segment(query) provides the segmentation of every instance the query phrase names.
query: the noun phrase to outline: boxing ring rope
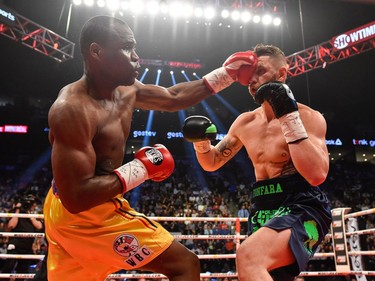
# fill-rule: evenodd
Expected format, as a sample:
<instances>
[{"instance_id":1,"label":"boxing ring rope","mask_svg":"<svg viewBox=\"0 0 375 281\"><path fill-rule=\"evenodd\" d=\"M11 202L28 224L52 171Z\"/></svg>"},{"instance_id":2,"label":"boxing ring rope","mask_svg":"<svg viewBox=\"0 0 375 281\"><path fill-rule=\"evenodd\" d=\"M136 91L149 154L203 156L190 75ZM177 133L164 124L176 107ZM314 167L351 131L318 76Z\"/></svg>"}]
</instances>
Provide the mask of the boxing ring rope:
<instances>
[{"instance_id":1,"label":"boxing ring rope","mask_svg":"<svg viewBox=\"0 0 375 281\"><path fill-rule=\"evenodd\" d=\"M248 218L237 218L199 217L148 217L151 219L157 221L199 222L236 222L235 235L188 235L172 234L177 239L205 240L216 239L232 239L236 241L236 249L240 245L240 241L246 239L247 235L240 235L240 222L247 222ZM300 273L300 276L339 276L352 275L361 276L365 275L370 276L375 276L375 271L355 271L351 270L346 272L328 271L305 271ZM149 274L136 273L132 274L110 274L107 278L141 278L158 279L167 278L162 274ZM30 237L41 238L45 237L44 233L26 233L0 232L0 237L17 237L21 238ZM44 255L36 255L0 254L0 258L23 259L31 259L40 260L44 258ZM199 259L235 259L236 254L205 254L203 255L197 255ZM4 213L0 213L0 217L38 218L43 219L43 214L26 214ZM21 278L30 279L34 277L34 274L13 273L0 273L0 279L5 278ZM214 277L218 278L229 277L237 277L237 273L201 273L201 278L205 278ZM344 219L354 218L375 213L375 208L343 215ZM375 234L375 228L370 229L358 230L349 233L345 231L345 236ZM375 255L375 251L347 251L348 256L366 256ZM314 253L314 258L321 258L334 257L335 253L318 253ZM332 238L332 234L327 234L327 238Z\"/></svg>"}]
</instances>

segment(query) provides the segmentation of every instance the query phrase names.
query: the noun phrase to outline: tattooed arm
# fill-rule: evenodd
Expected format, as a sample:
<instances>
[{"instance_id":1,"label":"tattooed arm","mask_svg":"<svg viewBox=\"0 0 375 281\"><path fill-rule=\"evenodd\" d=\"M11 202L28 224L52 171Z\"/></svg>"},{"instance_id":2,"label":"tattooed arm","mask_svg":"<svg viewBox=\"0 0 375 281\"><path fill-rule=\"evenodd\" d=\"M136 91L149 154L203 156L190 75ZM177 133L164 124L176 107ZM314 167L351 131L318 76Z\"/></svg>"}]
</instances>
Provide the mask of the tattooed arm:
<instances>
[{"instance_id":1,"label":"tattooed arm","mask_svg":"<svg viewBox=\"0 0 375 281\"><path fill-rule=\"evenodd\" d=\"M216 146L212 146L208 152L202 153L196 152L198 161L203 169L206 171L214 171L220 168L232 158L236 155L237 152L241 149L243 145L239 139L228 133Z\"/></svg>"}]
</instances>

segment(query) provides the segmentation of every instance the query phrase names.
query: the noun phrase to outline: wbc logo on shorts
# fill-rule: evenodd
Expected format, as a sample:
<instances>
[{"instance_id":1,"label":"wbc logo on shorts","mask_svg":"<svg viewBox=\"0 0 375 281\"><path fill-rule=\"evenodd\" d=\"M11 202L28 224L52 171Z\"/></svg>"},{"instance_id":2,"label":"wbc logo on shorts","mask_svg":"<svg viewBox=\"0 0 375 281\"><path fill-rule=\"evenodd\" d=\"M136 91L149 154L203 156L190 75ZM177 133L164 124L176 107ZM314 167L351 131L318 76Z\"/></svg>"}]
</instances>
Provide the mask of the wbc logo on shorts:
<instances>
[{"instance_id":1,"label":"wbc logo on shorts","mask_svg":"<svg viewBox=\"0 0 375 281\"><path fill-rule=\"evenodd\" d=\"M121 256L128 258L132 256L137 252L139 248L139 244L137 238L132 235L125 234L118 236L115 240L113 244L113 248L115 252Z\"/></svg>"}]
</instances>

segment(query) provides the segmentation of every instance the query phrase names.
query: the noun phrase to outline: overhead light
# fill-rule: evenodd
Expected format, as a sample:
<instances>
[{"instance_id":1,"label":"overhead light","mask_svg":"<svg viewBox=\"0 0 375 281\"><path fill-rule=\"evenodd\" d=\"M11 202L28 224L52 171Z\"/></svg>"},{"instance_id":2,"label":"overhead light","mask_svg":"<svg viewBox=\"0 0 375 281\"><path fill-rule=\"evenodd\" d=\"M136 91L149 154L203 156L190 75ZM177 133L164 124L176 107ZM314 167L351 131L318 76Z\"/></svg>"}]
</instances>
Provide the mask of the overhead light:
<instances>
[{"instance_id":1,"label":"overhead light","mask_svg":"<svg viewBox=\"0 0 375 281\"><path fill-rule=\"evenodd\" d=\"M269 15L267 14L263 16L262 19L262 23L266 25L269 25L272 21L272 17Z\"/></svg>"},{"instance_id":2,"label":"overhead light","mask_svg":"<svg viewBox=\"0 0 375 281\"><path fill-rule=\"evenodd\" d=\"M235 21L240 19L241 15L239 11L238 10L234 10L231 14L231 16L232 20L236 20Z\"/></svg>"},{"instance_id":3,"label":"overhead light","mask_svg":"<svg viewBox=\"0 0 375 281\"><path fill-rule=\"evenodd\" d=\"M210 19L214 18L215 14L215 10L211 7L207 7L204 11L204 15L206 19Z\"/></svg>"},{"instance_id":4,"label":"overhead light","mask_svg":"<svg viewBox=\"0 0 375 281\"><path fill-rule=\"evenodd\" d=\"M281 23L281 18L277 17L273 19L273 23L275 26L279 26Z\"/></svg>"},{"instance_id":5,"label":"overhead light","mask_svg":"<svg viewBox=\"0 0 375 281\"><path fill-rule=\"evenodd\" d=\"M222 18L228 18L230 14L228 10L224 9L225 10L222 10L221 14Z\"/></svg>"}]
</instances>

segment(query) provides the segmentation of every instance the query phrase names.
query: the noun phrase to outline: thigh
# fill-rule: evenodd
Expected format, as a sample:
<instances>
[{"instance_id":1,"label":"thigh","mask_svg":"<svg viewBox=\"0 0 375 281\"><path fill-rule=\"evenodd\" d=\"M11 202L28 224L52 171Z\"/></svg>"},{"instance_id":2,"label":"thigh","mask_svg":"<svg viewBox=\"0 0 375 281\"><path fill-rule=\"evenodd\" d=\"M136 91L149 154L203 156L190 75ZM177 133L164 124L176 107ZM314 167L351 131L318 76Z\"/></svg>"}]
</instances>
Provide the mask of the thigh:
<instances>
[{"instance_id":1,"label":"thigh","mask_svg":"<svg viewBox=\"0 0 375 281\"><path fill-rule=\"evenodd\" d=\"M270 271L270 270L288 265L289 265L295 262L295 258L293 254L289 245L289 241L291 237L291 229L276 230L266 227L262 227L251 235L240 245L241 251L247 253L244 255L252 261L250 262L256 262L260 266Z\"/></svg>"},{"instance_id":2,"label":"thigh","mask_svg":"<svg viewBox=\"0 0 375 281\"><path fill-rule=\"evenodd\" d=\"M148 264L140 269L143 270L162 273L167 276L172 275L183 275L189 272L192 276L199 275L200 271L200 266L198 257L179 242L174 240L170 247L160 255Z\"/></svg>"}]
</instances>

